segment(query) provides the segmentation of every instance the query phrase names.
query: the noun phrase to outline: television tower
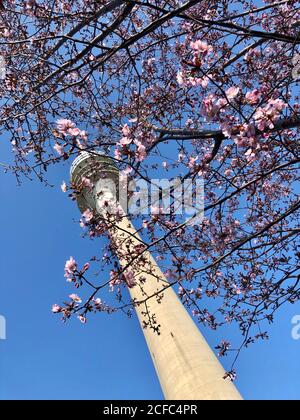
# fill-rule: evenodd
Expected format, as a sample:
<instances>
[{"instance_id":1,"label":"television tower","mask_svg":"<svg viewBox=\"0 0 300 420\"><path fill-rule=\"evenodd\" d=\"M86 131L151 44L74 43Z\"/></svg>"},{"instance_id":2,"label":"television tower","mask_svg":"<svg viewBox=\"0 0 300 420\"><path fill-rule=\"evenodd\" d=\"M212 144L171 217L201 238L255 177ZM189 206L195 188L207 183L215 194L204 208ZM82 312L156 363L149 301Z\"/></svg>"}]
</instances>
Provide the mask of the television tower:
<instances>
[{"instance_id":1,"label":"television tower","mask_svg":"<svg viewBox=\"0 0 300 420\"><path fill-rule=\"evenodd\" d=\"M125 274L128 267L128 255L132 256L133 261L130 265L131 275L133 270L135 286L129 288L132 301L136 302L135 307L164 395L166 400L242 400L241 396L232 382L223 379L225 372L220 363L172 288L168 286L168 281L149 252L145 251L141 261L139 257L135 258L138 248L143 246L143 242L130 220L124 214L121 218L116 218L109 229L110 239ZM102 154L83 152L74 162L71 169L71 181L73 185L80 185L83 177L90 179L93 184L93 188L84 188L78 196L77 201L79 209L82 213L89 209L95 212L100 219L107 217L107 207L106 203L116 197L116 185L119 185L119 173L112 159ZM148 323L160 325L160 334L156 334ZM161 300L156 295L163 296ZM154 313L156 318L151 318Z\"/></svg>"}]
</instances>

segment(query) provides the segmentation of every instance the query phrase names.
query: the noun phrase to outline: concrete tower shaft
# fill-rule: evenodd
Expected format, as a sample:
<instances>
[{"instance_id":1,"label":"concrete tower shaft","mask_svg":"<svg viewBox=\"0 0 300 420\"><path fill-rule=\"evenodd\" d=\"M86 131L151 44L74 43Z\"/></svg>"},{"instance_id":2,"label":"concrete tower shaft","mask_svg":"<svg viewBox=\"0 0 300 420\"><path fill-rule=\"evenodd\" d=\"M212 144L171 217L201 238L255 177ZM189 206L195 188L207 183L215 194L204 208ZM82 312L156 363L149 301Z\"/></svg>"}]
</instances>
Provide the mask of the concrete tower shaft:
<instances>
[{"instance_id":1,"label":"concrete tower shaft","mask_svg":"<svg viewBox=\"0 0 300 420\"><path fill-rule=\"evenodd\" d=\"M132 299L136 304L136 310L158 376L166 399L171 400L242 400L240 394L232 383L223 379L224 370L192 319L180 301L150 253L146 251L139 257L135 257L137 253L136 249L142 246L143 242L128 218L124 215L122 219L110 225L110 237L114 248L119 258L120 264L125 270L128 266L130 257L133 261L129 270L134 270L135 286L128 289ZM100 218L105 218L105 208L102 201L114 197L115 188L110 188L114 182L118 185L118 171L111 159L99 154L82 153L74 162L71 171L72 184L79 185L83 176L90 178L95 188L83 190L78 197L78 206L81 212L90 209L96 211ZM155 333L151 327L160 325L160 334Z\"/></svg>"}]
</instances>

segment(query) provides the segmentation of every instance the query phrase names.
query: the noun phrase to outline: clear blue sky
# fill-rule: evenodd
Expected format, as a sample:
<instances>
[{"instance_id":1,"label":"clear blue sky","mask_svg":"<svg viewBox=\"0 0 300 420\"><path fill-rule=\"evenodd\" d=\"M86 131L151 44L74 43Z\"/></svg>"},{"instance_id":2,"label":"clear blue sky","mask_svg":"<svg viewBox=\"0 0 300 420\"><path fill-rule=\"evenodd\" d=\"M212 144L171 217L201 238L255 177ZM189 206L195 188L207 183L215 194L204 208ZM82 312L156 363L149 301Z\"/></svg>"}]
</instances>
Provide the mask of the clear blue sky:
<instances>
[{"instance_id":1,"label":"clear blue sky","mask_svg":"<svg viewBox=\"0 0 300 420\"><path fill-rule=\"evenodd\" d=\"M73 221L79 217L76 206L60 190L61 180L68 180L69 164L64 167L57 167L50 171L49 177L55 188L46 188L37 182L25 181L21 187L17 187L15 179L11 176L0 173L1 215L1 235L0 314L7 318L7 341L0 340L0 399L162 399L162 395L137 319L128 320L124 315L100 315L90 318L88 324L83 326L75 319L67 324L62 324L57 316L53 316L50 311L52 303L61 303L66 296L75 290L64 281L63 270L65 261L71 254L83 262L101 249L101 240L93 242L81 239L81 228ZM243 353L238 364L238 386L245 399L300 399L299 379L300 375L300 342L291 339L291 318L300 312L300 305L286 307L278 314L275 325L271 329L271 341L259 343ZM224 337L236 340L237 335L235 331L229 329L222 332L202 331L213 347ZM0 162L7 161L9 152L3 137L0 144Z\"/></svg>"}]
</instances>

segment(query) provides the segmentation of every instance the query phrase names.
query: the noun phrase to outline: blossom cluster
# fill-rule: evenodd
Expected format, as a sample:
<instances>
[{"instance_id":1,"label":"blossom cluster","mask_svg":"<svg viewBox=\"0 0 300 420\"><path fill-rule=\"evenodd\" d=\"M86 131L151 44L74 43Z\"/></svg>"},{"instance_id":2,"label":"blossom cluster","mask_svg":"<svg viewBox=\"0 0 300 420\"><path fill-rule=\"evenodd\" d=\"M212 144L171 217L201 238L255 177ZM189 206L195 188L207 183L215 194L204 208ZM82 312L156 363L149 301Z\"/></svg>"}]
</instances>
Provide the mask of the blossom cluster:
<instances>
[{"instance_id":1,"label":"blossom cluster","mask_svg":"<svg viewBox=\"0 0 300 420\"><path fill-rule=\"evenodd\" d=\"M121 161L124 156L132 155L137 162L141 162L145 160L147 156L147 148L151 146L154 140L153 133L145 128L142 124L135 127L130 127L126 123L122 128L122 136L115 149L115 158ZM135 150L131 151L131 146L135 146Z\"/></svg>"},{"instance_id":2,"label":"blossom cluster","mask_svg":"<svg viewBox=\"0 0 300 420\"><path fill-rule=\"evenodd\" d=\"M76 138L76 144L79 149L84 149L87 141L87 134L85 130L81 130L77 127L75 123L68 119L58 119L56 126L57 130L53 132L57 138L61 138L65 139L70 136L71 137ZM63 144L56 142L53 148L59 156L65 156L66 152L65 147L69 144L66 142Z\"/></svg>"}]
</instances>

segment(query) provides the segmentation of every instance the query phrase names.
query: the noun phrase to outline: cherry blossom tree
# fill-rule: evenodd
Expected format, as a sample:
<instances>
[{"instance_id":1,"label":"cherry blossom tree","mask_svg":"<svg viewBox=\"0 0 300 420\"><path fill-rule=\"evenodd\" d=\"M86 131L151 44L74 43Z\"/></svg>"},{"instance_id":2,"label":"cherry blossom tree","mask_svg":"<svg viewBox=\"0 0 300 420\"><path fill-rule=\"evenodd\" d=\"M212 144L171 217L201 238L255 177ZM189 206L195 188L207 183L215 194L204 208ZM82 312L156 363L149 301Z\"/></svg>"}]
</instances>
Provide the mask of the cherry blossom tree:
<instances>
[{"instance_id":1,"label":"cherry blossom tree","mask_svg":"<svg viewBox=\"0 0 300 420\"><path fill-rule=\"evenodd\" d=\"M134 264L141 261L146 248L153 253L171 284L176 288L182 301L200 324L216 329L223 325L238 324L243 338L237 353L258 339L267 339L267 324L273 322L276 311L284 304L297 302L300 298L299 257L299 171L300 154L299 141L300 8L296 0L232 1L92 0L32 0L24 1L9 0L1 2L0 31L0 53L6 61L6 78L0 82L1 107L0 116L1 132L11 143L15 165L1 164L5 169L14 173L19 181L24 177L35 178L47 184L47 168L70 161L82 151L104 151L114 159L121 172L148 182L159 173L175 173L183 179L202 177L205 181L205 217L202 224L192 226L162 212L135 220L145 242L134 257L127 255L129 269L125 272L119 267L113 246L109 243L102 254L81 265L72 256L65 264L65 277L88 298L72 294L64 305L54 305L52 310L67 319L75 313L84 324L90 313L123 311L130 314L136 302L126 301L125 287L135 287ZM96 219L91 211L86 211L79 224L91 238L107 235L107 222ZM63 183L62 188L73 200L82 187ZM217 347L221 357L233 350L226 340ZM111 290L111 302L104 303L100 293L109 286ZM112 267L110 279L105 276L106 267ZM92 268L99 274L90 277ZM83 179L86 188L91 180ZM227 375L233 378L234 370Z\"/></svg>"}]
</instances>

